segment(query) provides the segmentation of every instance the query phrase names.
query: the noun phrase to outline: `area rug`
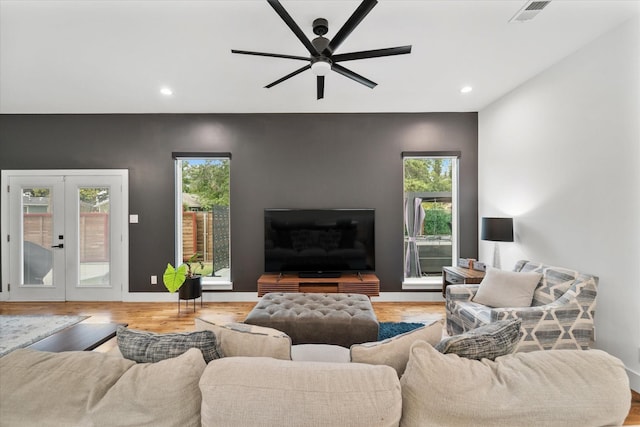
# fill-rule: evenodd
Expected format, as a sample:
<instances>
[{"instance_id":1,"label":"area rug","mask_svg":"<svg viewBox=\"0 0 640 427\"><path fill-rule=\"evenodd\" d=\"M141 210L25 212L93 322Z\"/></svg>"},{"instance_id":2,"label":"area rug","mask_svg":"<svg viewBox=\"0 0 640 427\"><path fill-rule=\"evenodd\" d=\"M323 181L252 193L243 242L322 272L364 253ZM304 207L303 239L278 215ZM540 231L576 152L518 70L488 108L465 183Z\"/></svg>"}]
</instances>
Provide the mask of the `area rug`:
<instances>
[{"instance_id":1,"label":"area rug","mask_svg":"<svg viewBox=\"0 0 640 427\"><path fill-rule=\"evenodd\" d=\"M25 347L49 336L65 328L80 322L90 316L47 315L0 315L0 357L18 348Z\"/></svg>"},{"instance_id":2,"label":"area rug","mask_svg":"<svg viewBox=\"0 0 640 427\"><path fill-rule=\"evenodd\" d=\"M379 322L379 326L378 341L380 341L398 335L402 334L421 327L425 325L424 323L395 322Z\"/></svg>"}]
</instances>

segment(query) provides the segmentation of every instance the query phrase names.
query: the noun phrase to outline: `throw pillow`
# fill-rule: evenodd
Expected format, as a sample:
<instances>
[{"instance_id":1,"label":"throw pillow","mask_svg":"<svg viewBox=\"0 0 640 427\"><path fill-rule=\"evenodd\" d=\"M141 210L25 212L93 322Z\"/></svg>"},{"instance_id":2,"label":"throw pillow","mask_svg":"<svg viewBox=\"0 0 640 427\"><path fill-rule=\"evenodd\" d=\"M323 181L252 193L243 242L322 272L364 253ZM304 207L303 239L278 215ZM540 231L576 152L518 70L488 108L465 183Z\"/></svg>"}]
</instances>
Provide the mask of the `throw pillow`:
<instances>
[{"instance_id":1,"label":"throw pillow","mask_svg":"<svg viewBox=\"0 0 640 427\"><path fill-rule=\"evenodd\" d=\"M233 356L264 357L272 357L278 359L291 360L291 338L283 332L270 328L234 322L228 323L217 323L201 318L195 318L195 325L197 330L205 330L212 331L215 335L224 355L228 357Z\"/></svg>"},{"instance_id":2,"label":"throw pillow","mask_svg":"<svg viewBox=\"0 0 640 427\"><path fill-rule=\"evenodd\" d=\"M388 365L396 370L398 377L402 376L409 358L409 352L412 344L418 340L425 341L433 345L437 344L441 340L443 331L443 322L440 320L411 331L396 336L382 341L352 345L350 349L351 362L372 364L377 365Z\"/></svg>"},{"instance_id":3,"label":"throw pillow","mask_svg":"<svg viewBox=\"0 0 640 427\"><path fill-rule=\"evenodd\" d=\"M481 282L477 292L472 301L481 304L491 307L530 307L534 292L537 285L542 277L542 273L532 272L513 272L490 268Z\"/></svg>"},{"instance_id":4,"label":"throw pillow","mask_svg":"<svg viewBox=\"0 0 640 427\"><path fill-rule=\"evenodd\" d=\"M543 426L548 427L622 425L630 406L630 394L627 376L622 362L600 350L554 350L512 354L500 357L493 361L485 359L480 361L462 358L452 354L441 354L426 343L418 342L412 346L406 370L401 380L403 412L400 427L420 427L428 425L451 426Z\"/></svg>"},{"instance_id":5,"label":"throw pillow","mask_svg":"<svg viewBox=\"0 0 640 427\"><path fill-rule=\"evenodd\" d=\"M215 334L210 331L203 331L180 333L159 334L145 331L134 330L123 327L119 327L117 331L117 343L120 351L125 358L141 363L156 362L181 355L191 348L196 348L200 349L206 363L224 356L218 345Z\"/></svg>"},{"instance_id":6,"label":"throw pillow","mask_svg":"<svg viewBox=\"0 0 640 427\"><path fill-rule=\"evenodd\" d=\"M487 325L479 327L462 334L443 339L434 347L439 351L443 353L454 353L462 357L479 360L484 358L492 360L500 356L512 353L516 347L521 335L520 331L521 323L521 319L513 319L493 322Z\"/></svg>"}]
</instances>

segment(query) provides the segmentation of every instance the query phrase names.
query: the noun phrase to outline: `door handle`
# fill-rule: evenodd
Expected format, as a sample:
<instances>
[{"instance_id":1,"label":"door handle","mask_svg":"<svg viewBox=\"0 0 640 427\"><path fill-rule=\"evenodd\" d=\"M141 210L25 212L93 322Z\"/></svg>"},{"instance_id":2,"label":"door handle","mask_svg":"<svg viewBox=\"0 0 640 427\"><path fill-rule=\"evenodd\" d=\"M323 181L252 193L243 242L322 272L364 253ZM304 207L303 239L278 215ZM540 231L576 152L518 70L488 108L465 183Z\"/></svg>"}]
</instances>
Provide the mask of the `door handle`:
<instances>
[{"instance_id":1,"label":"door handle","mask_svg":"<svg viewBox=\"0 0 640 427\"><path fill-rule=\"evenodd\" d=\"M62 244L61 242L60 244L52 246L50 247L55 248L63 248L64 246L63 242Z\"/></svg>"}]
</instances>

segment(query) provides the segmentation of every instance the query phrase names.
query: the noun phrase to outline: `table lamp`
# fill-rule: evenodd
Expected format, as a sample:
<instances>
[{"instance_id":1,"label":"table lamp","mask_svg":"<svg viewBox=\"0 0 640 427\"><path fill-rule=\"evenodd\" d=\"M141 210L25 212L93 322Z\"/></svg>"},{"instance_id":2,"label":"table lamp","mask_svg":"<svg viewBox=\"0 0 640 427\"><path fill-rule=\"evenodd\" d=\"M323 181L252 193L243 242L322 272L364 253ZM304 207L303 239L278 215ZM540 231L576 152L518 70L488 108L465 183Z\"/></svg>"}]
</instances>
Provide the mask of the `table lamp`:
<instances>
[{"instance_id":1,"label":"table lamp","mask_svg":"<svg viewBox=\"0 0 640 427\"><path fill-rule=\"evenodd\" d=\"M482 217L481 232L481 240L496 242L494 246L493 265L494 268L500 268L500 258L498 242L514 242L513 227L513 218L497 217Z\"/></svg>"}]
</instances>

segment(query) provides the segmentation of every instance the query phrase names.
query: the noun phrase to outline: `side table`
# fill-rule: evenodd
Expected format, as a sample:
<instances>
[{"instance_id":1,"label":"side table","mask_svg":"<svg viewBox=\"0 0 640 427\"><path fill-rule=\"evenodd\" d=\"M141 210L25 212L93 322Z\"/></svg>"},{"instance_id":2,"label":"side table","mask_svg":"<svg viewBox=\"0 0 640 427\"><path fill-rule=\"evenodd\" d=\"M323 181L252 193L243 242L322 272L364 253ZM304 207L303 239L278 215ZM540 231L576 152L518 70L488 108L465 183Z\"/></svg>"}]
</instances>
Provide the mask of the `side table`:
<instances>
[{"instance_id":1,"label":"side table","mask_svg":"<svg viewBox=\"0 0 640 427\"><path fill-rule=\"evenodd\" d=\"M485 276L485 272L456 266L451 266L447 267L443 267L442 272L443 283L442 286L442 291L443 297L446 297L446 286L453 284L479 284Z\"/></svg>"}]
</instances>

